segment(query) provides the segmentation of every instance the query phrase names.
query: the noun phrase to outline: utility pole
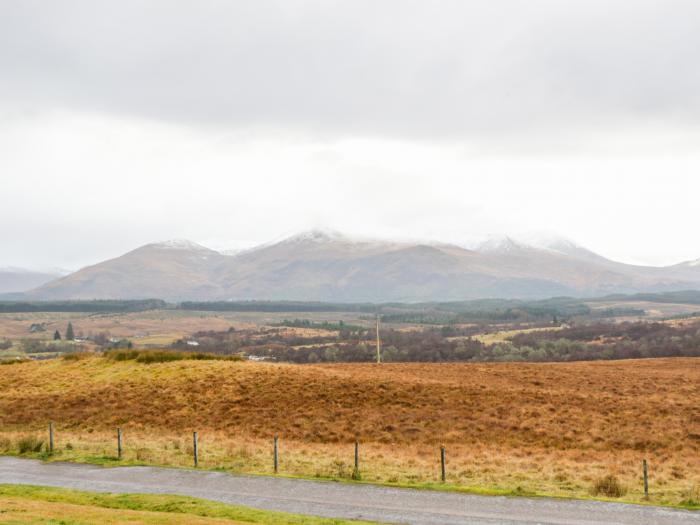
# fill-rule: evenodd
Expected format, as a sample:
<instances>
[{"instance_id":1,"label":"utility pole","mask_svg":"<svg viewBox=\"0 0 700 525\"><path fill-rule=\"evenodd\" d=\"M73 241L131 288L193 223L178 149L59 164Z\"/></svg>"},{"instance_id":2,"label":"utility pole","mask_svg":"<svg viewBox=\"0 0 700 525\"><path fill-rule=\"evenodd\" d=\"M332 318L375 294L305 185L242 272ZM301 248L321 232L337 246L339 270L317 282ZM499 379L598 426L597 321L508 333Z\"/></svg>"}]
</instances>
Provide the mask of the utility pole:
<instances>
[{"instance_id":1,"label":"utility pole","mask_svg":"<svg viewBox=\"0 0 700 525\"><path fill-rule=\"evenodd\" d=\"M376 320L376 354L377 364L381 364L381 344L379 328L380 318L379 313L377 313Z\"/></svg>"}]
</instances>

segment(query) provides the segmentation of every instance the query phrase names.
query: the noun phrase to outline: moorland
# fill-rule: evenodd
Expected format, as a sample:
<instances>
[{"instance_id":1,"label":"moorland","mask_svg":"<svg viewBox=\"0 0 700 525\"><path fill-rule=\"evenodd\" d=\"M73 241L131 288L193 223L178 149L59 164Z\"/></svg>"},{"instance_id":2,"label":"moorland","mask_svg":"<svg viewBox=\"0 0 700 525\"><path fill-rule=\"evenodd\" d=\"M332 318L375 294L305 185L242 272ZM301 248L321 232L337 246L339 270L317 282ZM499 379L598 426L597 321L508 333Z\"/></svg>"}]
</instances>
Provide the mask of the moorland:
<instances>
[{"instance_id":1,"label":"moorland","mask_svg":"<svg viewBox=\"0 0 700 525\"><path fill-rule=\"evenodd\" d=\"M361 478L366 481L422 486L439 486L439 446L446 446L448 457L447 486L494 493L613 497L642 502L641 461L649 460L652 502L694 505L700 478L700 359L688 358L563 363L335 364L301 365L222 360L184 360L165 362L140 362L135 359L117 359L109 355L27 362L3 366L0 382L0 452L33 455L51 459L88 461L106 464L135 463L192 466L192 431L200 433L200 468L218 468L237 472L272 473L272 436L279 435L283 474L349 480L353 477L352 447L356 439L361 443ZM613 475L620 492L599 493L598 482ZM47 454L47 422L54 421L56 447L53 454ZM116 459L116 427L123 428L125 446L122 461Z\"/></svg>"},{"instance_id":2,"label":"moorland","mask_svg":"<svg viewBox=\"0 0 700 525\"><path fill-rule=\"evenodd\" d=\"M700 319L697 293L609 297L586 301L563 298L540 301L476 301L460 303L357 305L281 302L169 304L157 301L130 302L2 303L0 328L0 453L105 464L152 464L192 467L192 432L199 432L199 468L272 474L272 438L280 439L280 475L372 482L501 494L538 494L644 502L641 464L649 461L650 502L695 507L700 497ZM446 446L447 481L440 481L439 449ZM380 317L381 364L376 364L376 315ZM121 459L116 452L116 427L123 431L124 447ZM48 450L47 425L53 423L56 448ZM353 457L355 440L360 445L360 470L355 472Z\"/></svg>"}]
</instances>

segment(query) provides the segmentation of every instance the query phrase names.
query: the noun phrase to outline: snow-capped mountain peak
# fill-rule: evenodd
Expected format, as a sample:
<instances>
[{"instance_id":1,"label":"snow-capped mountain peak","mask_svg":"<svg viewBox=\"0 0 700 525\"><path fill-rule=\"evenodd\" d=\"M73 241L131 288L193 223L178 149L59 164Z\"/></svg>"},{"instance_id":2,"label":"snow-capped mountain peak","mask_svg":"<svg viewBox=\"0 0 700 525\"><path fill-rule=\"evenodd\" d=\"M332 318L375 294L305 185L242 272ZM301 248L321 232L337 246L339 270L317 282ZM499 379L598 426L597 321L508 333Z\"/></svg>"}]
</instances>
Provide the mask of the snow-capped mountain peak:
<instances>
[{"instance_id":1,"label":"snow-capped mountain peak","mask_svg":"<svg viewBox=\"0 0 700 525\"><path fill-rule=\"evenodd\" d=\"M476 246L476 251L485 252L512 252L523 248L522 245L509 236L492 236Z\"/></svg>"},{"instance_id":2,"label":"snow-capped mountain peak","mask_svg":"<svg viewBox=\"0 0 700 525\"><path fill-rule=\"evenodd\" d=\"M569 255L571 251L583 249L583 247L569 239L555 234L542 232L533 232L518 236L518 240L520 244L535 248L557 252Z\"/></svg>"},{"instance_id":3,"label":"snow-capped mountain peak","mask_svg":"<svg viewBox=\"0 0 700 525\"><path fill-rule=\"evenodd\" d=\"M577 243L564 237L548 233L528 233L526 234L493 236L478 244L473 248L477 251L487 253L511 253L524 250L538 250L565 256L574 257L581 259L591 259L603 260L603 258Z\"/></svg>"},{"instance_id":4,"label":"snow-capped mountain peak","mask_svg":"<svg viewBox=\"0 0 700 525\"><path fill-rule=\"evenodd\" d=\"M323 243L335 241L347 240L347 237L341 233L334 230L316 228L302 232L287 238L282 242L291 243L305 243L309 242L314 243Z\"/></svg>"},{"instance_id":5,"label":"snow-capped mountain peak","mask_svg":"<svg viewBox=\"0 0 700 525\"><path fill-rule=\"evenodd\" d=\"M201 245L189 240L185 239L173 239L154 243L150 245L150 246L162 249L179 250L202 251L210 251L209 249Z\"/></svg>"}]
</instances>

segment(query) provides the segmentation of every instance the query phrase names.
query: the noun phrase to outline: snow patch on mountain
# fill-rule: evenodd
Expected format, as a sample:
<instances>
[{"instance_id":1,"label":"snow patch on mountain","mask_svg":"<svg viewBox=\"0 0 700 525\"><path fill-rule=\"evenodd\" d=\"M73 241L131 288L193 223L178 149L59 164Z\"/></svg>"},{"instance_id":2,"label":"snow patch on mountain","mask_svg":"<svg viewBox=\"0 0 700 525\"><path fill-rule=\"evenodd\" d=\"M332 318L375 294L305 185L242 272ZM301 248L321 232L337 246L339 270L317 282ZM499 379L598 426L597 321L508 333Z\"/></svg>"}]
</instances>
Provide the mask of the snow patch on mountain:
<instances>
[{"instance_id":1,"label":"snow patch on mountain","mask_svg":"<svg viewBox=\"0 0 700 525\"><path fill-rule=\"evenodd\" d=\"M345 241L350 240L348 237L341 233L334 230L316 228L294 235L283 240L282 242L289 243L324 243L336 241Z\"/></svg>"},{"instance_id":2,"label":"snow patch on mountain","mask_svg":"<svg viewBox=\"0 0 700 525\"><path fill-rule=\"evenodd\" d=\"M150 246L162 249L180 250L199 251L211 251L210 249L203 246L192 241L185 239L172 239L151 244Z\"/></svg>"},{"instance_id":3,"label":"snow patch on mountain","mask_svg":"<svg viewBox=\"0 0 700 525\"><path fill-rule=\"evenodd\" d=\"M519 238L520 242L529 246L541 249L553 251L565 254L569 254L571 251L585 249L580 245L569 239L555 234L543 233L531 233L523 235Z\"/></svg>"},{"instance_id":4,"label":"snow patch on mountain","mask_svg":"<svg viewBox=\"0 0 700 525\"><path fill-rule=\"evenodd\" d=\"M517 242L511 236L493 236L479 243L473 248L480 252L513 252L525 248L521 244Z\"/></svg>"},{"instance_id":5,"label":"snow patch on mountain","mask_svg":"<svg viewBox=\"0 0 700 525\"><path fill-rule=\"evenodd\" d=\"M503 235L491 236L484 240L476 244L472 244L466 247L481 252L511 253L516 251L525 250L540 250L570 256L576 256L597 257L597 255L584 247L566 238L554 234L544 233L528 233L516 235Z\"/></svg>"}]
</instances>

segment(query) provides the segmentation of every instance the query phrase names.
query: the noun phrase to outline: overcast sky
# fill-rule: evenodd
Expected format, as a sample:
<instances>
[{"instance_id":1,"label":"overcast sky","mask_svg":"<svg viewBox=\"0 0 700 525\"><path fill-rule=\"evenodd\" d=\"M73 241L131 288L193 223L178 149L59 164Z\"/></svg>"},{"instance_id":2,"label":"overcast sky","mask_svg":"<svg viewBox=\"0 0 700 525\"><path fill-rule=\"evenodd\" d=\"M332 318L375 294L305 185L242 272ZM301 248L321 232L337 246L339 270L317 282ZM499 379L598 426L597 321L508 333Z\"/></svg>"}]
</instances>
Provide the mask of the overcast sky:
<instances>
[{"instance_id":1,"label":"overcast sky","mask_svg":"<svg viewBox=\"0 0 700 525\"><path fill-rule=\"evenodd\" d=\"M0 0L0 266L78 268L155 240L187 238L215 248L244 247L316 226L358 235L468 243L489 234L546 231L561 234L615 260L658 265L700 258L700 1L630 0L332 1L60 1Z\"/></svg>"}]
</instances>

